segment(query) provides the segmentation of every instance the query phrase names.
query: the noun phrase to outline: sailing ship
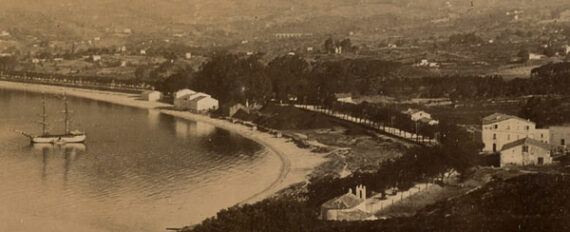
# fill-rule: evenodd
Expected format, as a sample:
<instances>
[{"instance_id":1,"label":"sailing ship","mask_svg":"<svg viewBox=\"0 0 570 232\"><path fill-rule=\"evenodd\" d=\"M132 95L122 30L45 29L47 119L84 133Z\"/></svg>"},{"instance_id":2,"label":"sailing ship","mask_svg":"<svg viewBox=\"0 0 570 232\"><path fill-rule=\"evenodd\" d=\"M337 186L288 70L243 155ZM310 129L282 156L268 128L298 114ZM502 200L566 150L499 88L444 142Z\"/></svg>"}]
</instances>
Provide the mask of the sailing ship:
<instances>
[{"instance_id":1,"label":"sailing ship","mask_svg":"<svg viewBox=\"0 0 570 232\"><path fill-rule=\"evenodd\" d=\"M47 118L45 96L43 97L42 102L42 113L41 115L42 121L38 123L42 125L42 134L37 136L31 135L21 131L18 132L30 138L31 144L42 143L62 144L69 143L83 143L86 138L86 134L83 132L75 130L72 131L69 129L71 120L70 116L70 112L68 109L68 104L66 95L64 93L63 99L65 108L63 112L64 114L64 134L50 134L47 130Z\"/></svg>"}]
</instances>

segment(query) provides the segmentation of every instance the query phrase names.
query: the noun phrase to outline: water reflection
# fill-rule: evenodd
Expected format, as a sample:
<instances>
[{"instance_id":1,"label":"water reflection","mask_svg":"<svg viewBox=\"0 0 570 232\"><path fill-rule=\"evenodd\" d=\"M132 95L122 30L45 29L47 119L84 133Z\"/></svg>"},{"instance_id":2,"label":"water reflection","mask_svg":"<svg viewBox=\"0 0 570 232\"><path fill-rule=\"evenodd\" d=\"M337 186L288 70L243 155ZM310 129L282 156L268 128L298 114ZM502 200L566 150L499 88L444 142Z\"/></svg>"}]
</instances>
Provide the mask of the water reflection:
<instances>
[{"instance_id":1,"label":"water reflection","mask_svg":"<svg viewBox=\"0 0 570 232\"><path fill-rule=\"evenodd\" d=\"M42 179L46 180L44 179L48 176L47 169L48 163L48 159L50 156L55 157L64 157L64 171L63 175L64 179L64 182L66 182L69 171L71 167L72 162L77 160L80 154L86 151L87 149L86 145L81 143L60 144L38 143L30 145L33 150L41 152L42 158Z\"/></svg>"},{"instance_id":2,"label":"water reflection","mask_svg":"<svg viewBox=\"0 0 570 232\"><path fill-rule=\"evenodd\" d=\"M148 112L148 120L150 127L154 129L155 128L159 125L160 121L160 117L161 115L160 111L152 109L149 109Z\"/></svg>"},{"instance_id":3,"label":"water reflection","mask_svg":"<svg viewBox=\"0 0 570 232\"><path fill-rule=\"evenodd\" d=\"M175 129L177 137L184 139L188 138L188 136L207 137L214 133L216 130L216 128L206 123L195 122L182 119L175 118Z\"/></svg>"}]
</instances>

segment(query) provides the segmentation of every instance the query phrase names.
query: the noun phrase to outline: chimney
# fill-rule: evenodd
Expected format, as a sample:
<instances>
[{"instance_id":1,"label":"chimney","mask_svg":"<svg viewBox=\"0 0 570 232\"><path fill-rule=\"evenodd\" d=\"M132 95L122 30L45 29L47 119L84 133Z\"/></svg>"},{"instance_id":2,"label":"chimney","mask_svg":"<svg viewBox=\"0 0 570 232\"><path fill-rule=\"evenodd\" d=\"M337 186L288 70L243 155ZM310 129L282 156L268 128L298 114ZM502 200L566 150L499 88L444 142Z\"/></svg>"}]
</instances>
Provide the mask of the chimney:
<instances>
[{"instance_id":1,"label":"chimney","mask_svg":"<svg viewBox=\"0 0 570 232\"><path fill-rule=\"evenodd\" d=\"M366 200L366 187L362 185L358 185L357 187L356 185L356 195L359 199L364 200Z\"/></svg>"}]
</instances>

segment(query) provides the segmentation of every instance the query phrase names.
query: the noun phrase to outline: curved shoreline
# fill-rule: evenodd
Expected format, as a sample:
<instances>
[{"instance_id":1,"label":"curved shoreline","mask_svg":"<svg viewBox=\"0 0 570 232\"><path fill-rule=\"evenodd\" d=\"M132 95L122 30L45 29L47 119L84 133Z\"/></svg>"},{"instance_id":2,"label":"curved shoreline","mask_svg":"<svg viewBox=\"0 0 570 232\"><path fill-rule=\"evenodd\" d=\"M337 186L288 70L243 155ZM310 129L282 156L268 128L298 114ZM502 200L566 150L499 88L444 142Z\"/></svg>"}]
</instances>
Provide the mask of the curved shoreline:
<instances>
[{"instance_id":1,"label":"curved shoreline","mask_svg":"<svg viewBox=\"0 0 570 232\"><path fill-rule=\"evenodd\" d=\"M306 180L306 176L311 173L314 168L325 160L323 157L304 149L299 148L295 145L282 138L276 138L269 134L257 131L253 131L249 128L245 126L218 119L214 119L207 116L169 109L173 105L156 102L151 102L140 100L138 95L125 93L107 91L56 86L27 83L4 81L0 81L0 88L57 94L65 93L72 96L138 108L158 111L164 114L183 119L201 122L236 133L261 145L270 153L279 157L281 164L279 175L271 184L262 190L245 199L235 203L234 205L239 204L253 203L262 200L287 187L293 184Z\"/></svg>"}]
</instances>

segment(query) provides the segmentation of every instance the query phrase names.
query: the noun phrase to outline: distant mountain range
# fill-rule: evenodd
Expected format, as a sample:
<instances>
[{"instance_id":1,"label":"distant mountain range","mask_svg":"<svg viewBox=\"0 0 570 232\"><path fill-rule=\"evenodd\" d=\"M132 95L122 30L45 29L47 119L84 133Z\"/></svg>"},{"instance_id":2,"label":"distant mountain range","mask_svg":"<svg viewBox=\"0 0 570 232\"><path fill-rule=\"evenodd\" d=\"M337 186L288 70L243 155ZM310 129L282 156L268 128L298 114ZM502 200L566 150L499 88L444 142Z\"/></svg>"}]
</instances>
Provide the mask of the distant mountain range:
<instances>
[{"instance_id":1,"label":"distant mountain range","mask_svg":"<svg viewBox=\"0 0 570 232\"><path fill-rule=\"evenodd\" d=\"M4 0L0 9L0 29L9 30L18 30L38 35L68 38L91 38L100 34L129 28L135 33L186 33L190 35L221 34L247 38L270 32L338 33L355 30L372 31L380 31L395 27L420 24L440 19L444 22L448 16L465 17L476 15L483 18L487 12L505 11L516 9L532 11L547 8L556 9L570 6L568 0L346 0L170 0L41 0Z\"/></svg>"}]
</instances>

